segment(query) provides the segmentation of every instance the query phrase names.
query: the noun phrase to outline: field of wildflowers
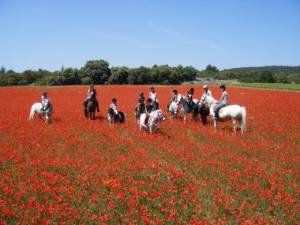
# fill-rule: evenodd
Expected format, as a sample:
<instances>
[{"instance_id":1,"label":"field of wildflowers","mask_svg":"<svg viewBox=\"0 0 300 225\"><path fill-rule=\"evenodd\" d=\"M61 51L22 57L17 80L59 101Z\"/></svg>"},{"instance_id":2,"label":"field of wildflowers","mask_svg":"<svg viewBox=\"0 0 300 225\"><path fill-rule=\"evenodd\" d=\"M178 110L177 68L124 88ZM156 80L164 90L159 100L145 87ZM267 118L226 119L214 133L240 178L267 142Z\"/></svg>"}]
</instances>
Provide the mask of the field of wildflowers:
<instances>
[{"instance_id":1,"label":"field of wildflowers","mask_svg":"<svg viewBox=\"0 0 300 225\"><path fill-rule=\"evenodd\" d=\"M69 87L48 87L48 94L54 106L53 123L49 126L37 117L34 121L27 121L31 104L39 100L44 87L9 87L0 89L0 224L300 224L300 212L300 93L237 88L229 88L230 103L247 106L247 131L244 135L232 133L232 122L221 123L217 133L210 124L204 128L200 121L189 120L185 124L181 118L174 120L168 119L159 125L159 131L153 135L139 131L133 113L138 93L144 90L147 97L149 86L96 86L101 110L94 121L86 120L83 114L82 104L87 92L87 86L71 86ZM118 99L119 108L126 113L126 124L109 125L106 119L107 109L113 96ZM165 110L173 87L156 87L161 108ZM202 95L202 86L194 86L196 99ZM189 86L177 86L179 92L185 94ZM211 87L215 97L221 95L217 87Z\"/></svg>"}]
</instances>

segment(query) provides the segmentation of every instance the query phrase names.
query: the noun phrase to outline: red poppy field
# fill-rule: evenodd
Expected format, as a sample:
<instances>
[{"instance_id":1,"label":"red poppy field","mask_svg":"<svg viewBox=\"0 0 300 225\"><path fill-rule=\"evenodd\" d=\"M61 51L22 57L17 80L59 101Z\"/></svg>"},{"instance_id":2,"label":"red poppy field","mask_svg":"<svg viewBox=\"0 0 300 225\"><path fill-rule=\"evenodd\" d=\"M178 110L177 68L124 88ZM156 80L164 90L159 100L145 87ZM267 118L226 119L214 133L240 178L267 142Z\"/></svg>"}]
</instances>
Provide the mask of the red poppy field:
<instances>
[{"instance_id":1,"label":"red poppy field","mask_svg":"<svg viewBox=\"0 0 300 225\"><path fill-rule=\"evenodd\" d=\"M174 120L168 119L159 125L158 133L151 135L138 129L133 113L138 93L143 90L147 97L149 86L96 86L100 108L95 121L85 119L82 109L82 102L86 95L88 86L72 86L70 87L48 87L48 94L54 106L53 121L51 125L47 125L37 117L32 121L27 121L31 104L39 101L44 87L12 87L0 88L0 224L300 224L300 113L299 92L270 91L264 90L236 88L228 88L230 103L246 106L247 112L247 133L233 135L231 122L221 123L216 133L211 123L205 127L198 121L189 120L185 124L181 118ZM109 125L106 119L107 109L113 96L118 99L119 109L127 114L125 124ZM161 108L165 110L173 87L156 87ZM194 86L196 99L202 95L202 86ZM176 87L180 93L186 93L188 86ZM219 96L220 92L217 87L211 87L215 97Z\"/></svg>"}]
</instances>

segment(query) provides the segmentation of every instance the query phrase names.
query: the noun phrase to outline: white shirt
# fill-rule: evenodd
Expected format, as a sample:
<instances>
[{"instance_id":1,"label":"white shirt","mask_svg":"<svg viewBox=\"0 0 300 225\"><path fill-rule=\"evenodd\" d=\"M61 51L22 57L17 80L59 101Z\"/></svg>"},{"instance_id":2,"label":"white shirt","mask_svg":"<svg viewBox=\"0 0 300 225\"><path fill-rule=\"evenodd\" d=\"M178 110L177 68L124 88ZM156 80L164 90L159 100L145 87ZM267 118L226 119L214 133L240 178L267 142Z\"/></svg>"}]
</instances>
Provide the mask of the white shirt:
<instances>
[{"instance_id":1,"label":"white shirt","mask_svg":"<svg viewBox=\"0 0 300 225\"><path fill-rule=\"evenodd\" d=\"M204 92L202 96L200 101L201 103L206 104L207 103L206 100L207 95L208 96L213 97L212 94L213 93L209 90L206 91L208 92Z\"/></svg>"},{"instance_id":2,"label":"white shirt","mask_svg":"<svg viewBox=\"0 0 300 225\"><path fill-rule=\"evenodd\" d=\"M43 95L41 97L41 101L43 106L47 106L48 105L50 101L49 98Z\"/></svg>"},{"instance_id":3,"label":"white shirt","mask_svg":"<svg viewBox=\"0 0 300 225\"><path fill-rule=\"evenodd\" d=\"M117 114L118 114L117 105L113 103L111 103L110 108L113 109L114 113Z\"/></svg>"},{"instance_id":4,"label":"white shirt","mask_svg":"<svg viewBox=\"0 0 300 225\"><path fill-rule=\"evenodd\" d=\"M179 103L182 98L181 94L177 94L176 99L175 97L175 102L178 103Z\"/></svg>"},{"instance_id":5,"label":"white shirt","mask_svg":"<svg viewBox=\"0 0 300 225\"><path fill-rule=\"evenodd\" d=\"M157 100L157 93L155 92L149 92L149 98L154 102L158 101Z\"/></svg>"},{"instance_id":6,"label":"white shirt","mask_svg":"<svg viewBox=\"0 0 300 225\"><path fill-rule=\"evenodd\" d=\"M221 96L221 101L220 99L219 103L222 103L226 105L228 104L228 96L229 98L227 91L224 91Z\"/></svg>"}]
</instances>

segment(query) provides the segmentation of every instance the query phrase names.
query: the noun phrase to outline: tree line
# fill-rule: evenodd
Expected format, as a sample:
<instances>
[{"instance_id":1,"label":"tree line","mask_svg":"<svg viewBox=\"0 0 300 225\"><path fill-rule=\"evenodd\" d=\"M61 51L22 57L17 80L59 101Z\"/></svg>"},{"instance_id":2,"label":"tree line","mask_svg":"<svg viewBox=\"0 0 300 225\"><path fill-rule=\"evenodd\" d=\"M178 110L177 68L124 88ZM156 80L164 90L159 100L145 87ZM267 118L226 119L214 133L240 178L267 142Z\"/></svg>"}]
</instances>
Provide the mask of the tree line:
<instances>
[{"instance_id":1,"label":"tree line","mask_svg":"<svg viewBox=\"0 0 300 225\"><path fill-rule=\"evenodd\" d=\"M217 67L210 65L208 65L205 70L201 71L199 74L200 77L213 78L217 80L228 80L235 79L241 82L252 83L300 83L300 66L275 66L253 67L248 67L228 69L223 70L219 71Z\"/></svg>"},{"instance_id":2,"label":"tree line","mask_svg":"<svg viewBox=\"0 0 300 225\"><path fill-rule=\"evenodd\" d=\"M61 85L88 84L92 83L97 84L166 84L164 85L173 84L179 84L185 81L191 81L195 79L199 71L191 66L184 67L180 65L176 67L171 67L167 65L155 65L151 68L142 66L138 68L118 67L110 67L108 62L104 60L89 60L81 69L71 68L62 68L61 70L52 72L40 69L38 71L28 70L18 73L11 70L6 71L4 67L1 68L0 73L0 86L15 85Z\"/></svg>"},{"instance_id":3,"label":"tree line","mask_svg":"<svg viewBox=\"0 0 300 225\"><path fill-rule=\"evenodd\" d=\"M89 60L81 69L73 68L62 68L61 70L52 72L40 69L36 71L32 70L26 70L20 73L10 70L6 71L3 66L0 70L0 86L19 85L71 85L90 84L90 83L99 84L162 84L166 85L171 84L180 84L184 82L189 82L193 81L198 77L209 79L222 80L235 79L242 82L275 83L300 83L300 66L279 66L257 67L249 67L220 70L215 66L209 64L204 70L200 71L191 66L180 66L173 67L166 65L155 65L151 67L146 67L142 66L137 68L119 67L110 67L108 62L104 60Z\"/></svg>"}]
</instances>

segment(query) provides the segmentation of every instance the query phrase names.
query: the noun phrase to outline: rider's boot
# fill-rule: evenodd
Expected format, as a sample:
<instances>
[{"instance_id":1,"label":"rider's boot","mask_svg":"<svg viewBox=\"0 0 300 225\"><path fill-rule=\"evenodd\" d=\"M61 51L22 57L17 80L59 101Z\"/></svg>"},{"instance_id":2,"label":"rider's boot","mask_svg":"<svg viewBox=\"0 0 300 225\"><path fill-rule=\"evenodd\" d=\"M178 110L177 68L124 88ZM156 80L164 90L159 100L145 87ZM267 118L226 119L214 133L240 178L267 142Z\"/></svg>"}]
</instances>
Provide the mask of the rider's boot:
<instances>
[{"instance_id":1,"label":"rider's boot","mask_svg":"<svg viewBox=\"0 0 300 225\"><path fill-rule=\"evenodd\" d=\"M219 120L219 112L217 110L215 113L215 117L218 122Z\"/></svg>"},{"instance_id":2,"label":"rider's boot","mask_svg":"<svg viewBox=\"0 0 300 225\"><path fill-rule=\"evenodd\" d=\"M99 105L97 101L96 104L97 112L100 112L99 107Z\"/></svg>"}]
</instances>

